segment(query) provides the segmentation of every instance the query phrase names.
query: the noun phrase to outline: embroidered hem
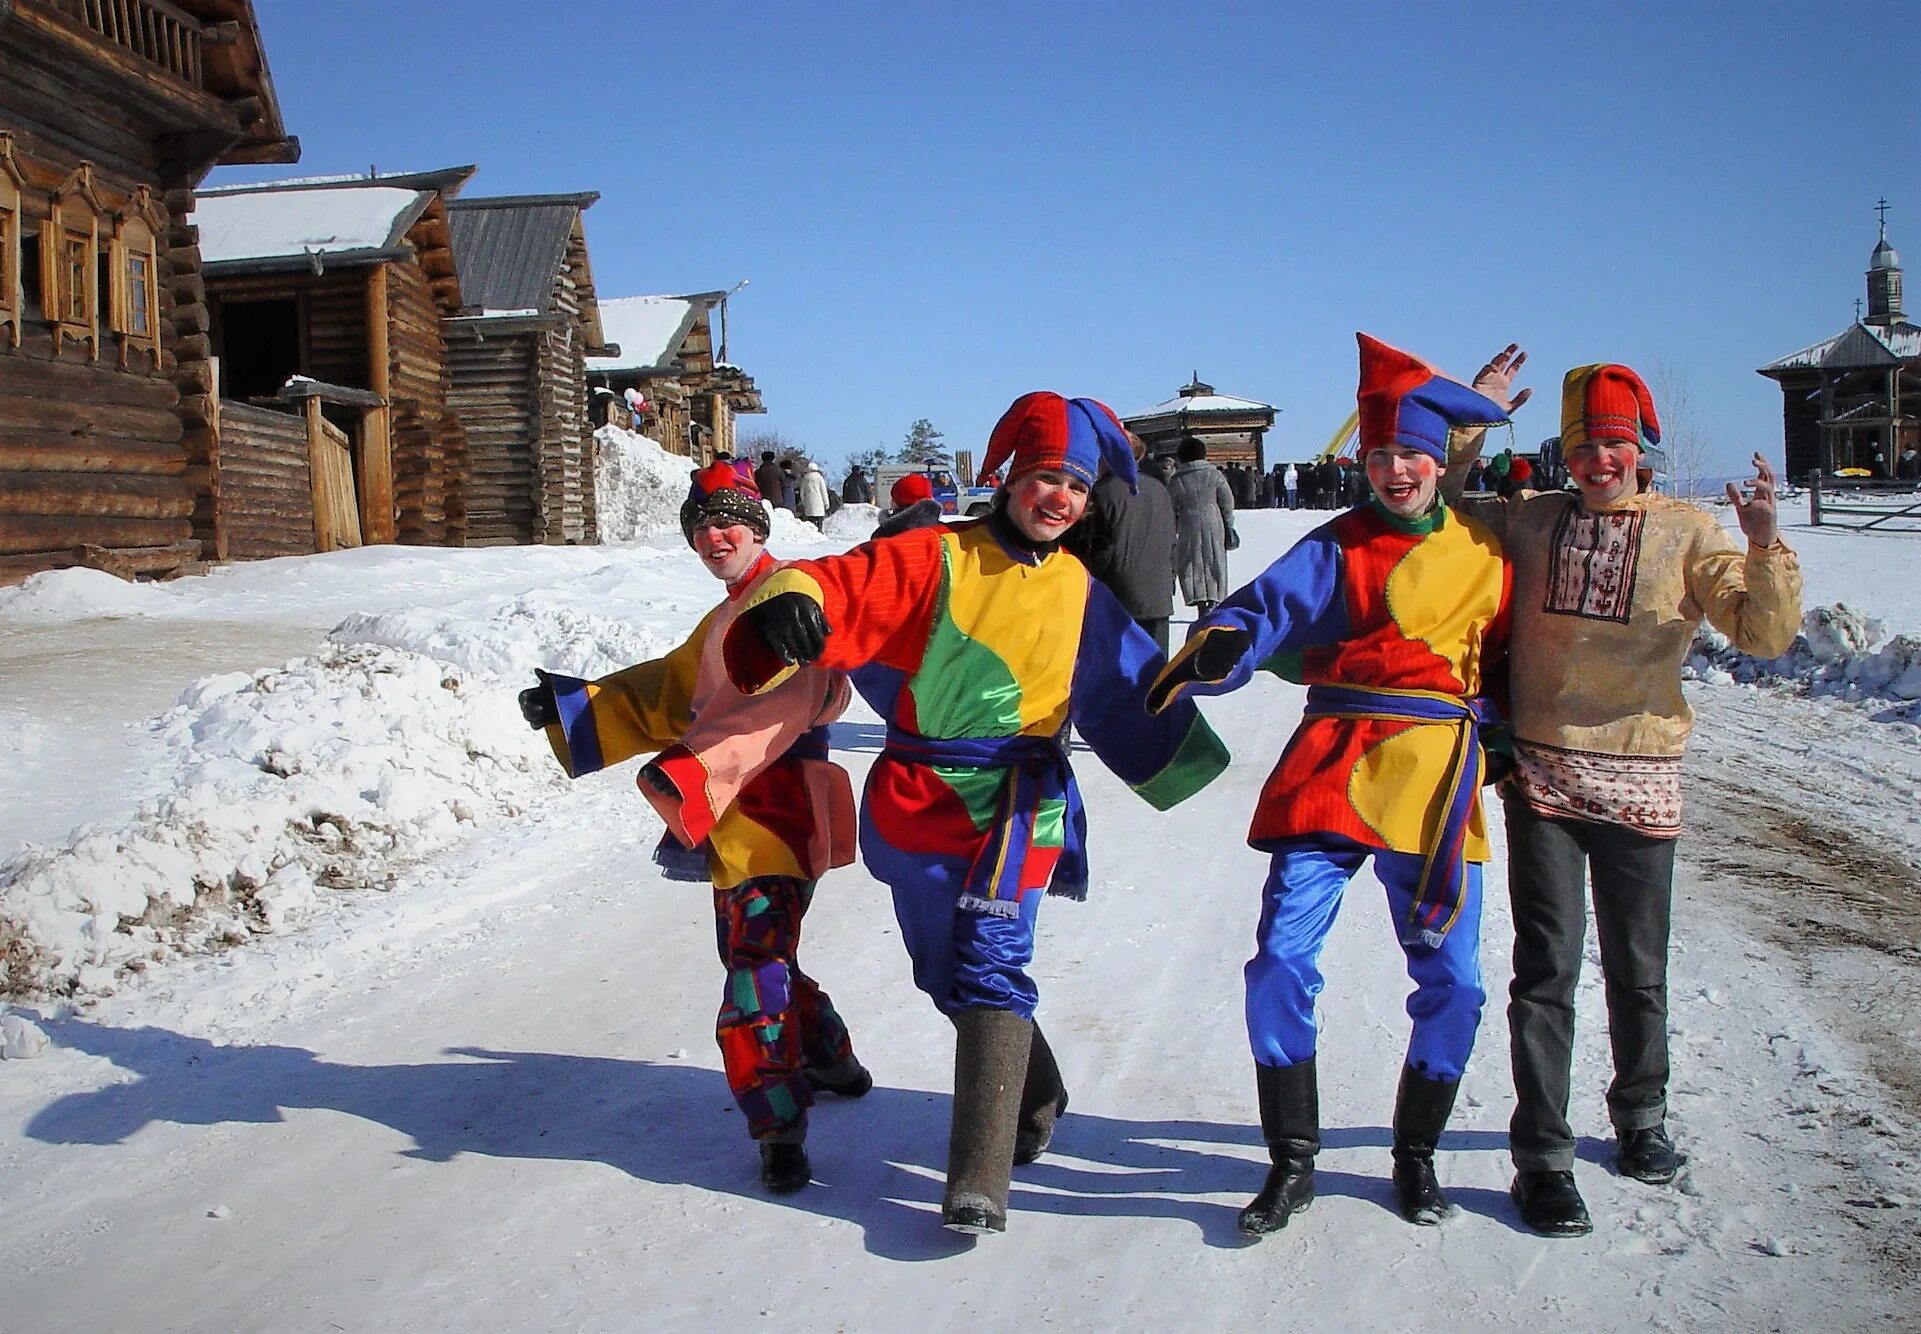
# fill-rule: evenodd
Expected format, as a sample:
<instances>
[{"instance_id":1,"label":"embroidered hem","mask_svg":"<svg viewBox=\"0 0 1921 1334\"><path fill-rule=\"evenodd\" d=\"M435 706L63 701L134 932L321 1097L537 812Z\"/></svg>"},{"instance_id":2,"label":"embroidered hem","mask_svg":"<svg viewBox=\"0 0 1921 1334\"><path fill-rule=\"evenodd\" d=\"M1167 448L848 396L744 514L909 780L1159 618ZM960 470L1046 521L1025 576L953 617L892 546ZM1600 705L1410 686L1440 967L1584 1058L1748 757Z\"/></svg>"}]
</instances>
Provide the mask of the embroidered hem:
<instances>
[{"instance_id":1,"label":"embroidered hem","mask_svg":"<svg viewBox=\"0 0 1921 1334\"><path fill-rule=\"evenodd\" d=\"M1535 812L1549 819L1569 819L1622 826L1652 838L1673 839L1682 831L1681 757L1618 755L1573 750L1517 740L1514 745L1515 769L1512 781L1517 792Z\"/></svg>"}]
</instances>

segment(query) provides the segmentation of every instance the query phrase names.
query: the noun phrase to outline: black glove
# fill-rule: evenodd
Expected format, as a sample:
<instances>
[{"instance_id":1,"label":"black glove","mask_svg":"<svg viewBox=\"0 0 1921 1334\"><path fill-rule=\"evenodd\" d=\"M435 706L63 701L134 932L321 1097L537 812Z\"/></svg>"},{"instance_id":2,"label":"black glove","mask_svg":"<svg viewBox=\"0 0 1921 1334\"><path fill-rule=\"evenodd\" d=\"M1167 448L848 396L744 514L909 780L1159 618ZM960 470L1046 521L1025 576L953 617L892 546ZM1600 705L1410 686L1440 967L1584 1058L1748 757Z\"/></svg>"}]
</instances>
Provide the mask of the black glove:
<instances>
[{"instance_id":1,"label":"black glove","mask_svg":"<svg viewBox=\"0 0 1921 1334\"><path fill-rule=\"evenodd\" d=\"M1224 545L1226 551L1236 551L1240 545L1240 539L1235 529L1230 528L1226 531Z\"/></svg>"},{"instance_id":2,"label":"black glove","mask_svg":"<svg viewBox=\"0 0 1921 1334\"><path fill-rule=\"evenodd\" d=\"M1226 679L1251 647L1252 637L1248 631L1231 627L1214 627L1205 632L1194 652L1178 659L1165 668L1150 689L1146 701L1147 712L1157 715L1168 706L1177 687L1191 683L1212 683Z\"/></svg>"},{"instance_id":3,"label":"black glove","mask_svg":"<svg viewBox=\"0 0 1921 1334\"><path fill-rule=\"evenodd\" d=\"M673 782L654 764L650 762L641 769L639 775L640 781L653 791L669 799L679 799L681 794Z\"/></svg>"},{"instance_id":4,"label":"black glove","mask_svg":"<svg viewBox=\"0 0 1921 1334\"><path fill-rule=\"evenodd\" d=\"M803 592L789 591L774 596L744 612L741 617L771 652L785 662L801 666L811 663L824 651L826 639L830 631L819 604Z\"/></svg>"},{"instance_id":5,"label":"black glove","mask_svg":"<svg viewBox=\"0 0 1921 1334\"><path fill-rule=\"evenodd\" d=\"M560 716L549 673L536 668L538 684L519 693L518 699L521 712L531 728L540 730L560 722Z\"/></svg>"}]
</instances>

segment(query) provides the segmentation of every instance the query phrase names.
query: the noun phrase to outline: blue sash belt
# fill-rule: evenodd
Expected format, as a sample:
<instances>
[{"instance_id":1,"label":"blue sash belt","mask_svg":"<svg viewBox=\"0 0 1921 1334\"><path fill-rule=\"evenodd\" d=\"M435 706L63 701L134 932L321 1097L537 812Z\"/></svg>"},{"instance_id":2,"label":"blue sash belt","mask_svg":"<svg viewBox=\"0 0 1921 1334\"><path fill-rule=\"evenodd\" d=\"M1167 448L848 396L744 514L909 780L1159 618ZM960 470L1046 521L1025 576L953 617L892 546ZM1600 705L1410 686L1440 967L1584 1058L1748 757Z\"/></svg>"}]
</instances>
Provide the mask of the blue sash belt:
<instances>
[{"instance_id":1,"label":"blue sash belt","mask_svg":"<svg viewBox=\"0 0 1921 1334\"><path fill-rule=\"evenodd\" d=\"M1438 948L1460 913L1465 883L1465 840L1485 761L1478 733L1480 725L1493 720L1491 705L1484 699L1461 699L1436 693L1338 684L1317 684L1310 687L1303 717L1451 726L1456 731L1456 741L1444 794L1445 810L1431 845L1422 849L1423 865L1409 917L1402 930L1402 942Z\"/></svg>"},{"instance_id":2,"label":"blue sash belt","mask_svg":"<svg viewBox=\"0 0 1921 1334\"><path fill-rule=\"evenodd\" d=\"M1086 898L1088 881L1085 853L1085 814L1081 796L1063 747L1053 738L1023 735L989 738L929 738L889 726L884 752L900 762L961 769L1006 769L1010 772L985 843L969 868L959 906L998 916L1019 916L1025 867L1043 801L1058 800L1064 802L1063 845L1047 893L1077 899Z\"/></svg>"}]
</instances>

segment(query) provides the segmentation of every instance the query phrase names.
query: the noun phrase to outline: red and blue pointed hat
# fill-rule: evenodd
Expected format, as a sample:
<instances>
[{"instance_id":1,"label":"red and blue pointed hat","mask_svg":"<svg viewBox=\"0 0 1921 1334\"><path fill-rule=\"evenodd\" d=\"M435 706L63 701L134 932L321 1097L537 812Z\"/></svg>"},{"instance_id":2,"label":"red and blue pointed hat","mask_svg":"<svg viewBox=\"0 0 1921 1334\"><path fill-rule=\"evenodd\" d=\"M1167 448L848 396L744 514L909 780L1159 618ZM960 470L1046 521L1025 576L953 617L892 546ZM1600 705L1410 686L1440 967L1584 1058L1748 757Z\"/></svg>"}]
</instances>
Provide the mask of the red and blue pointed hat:
<instances>
[{"instance_id":1,"label":"red and blue pointed hat","mask_svg":"<svg viewBox=\"0 0 1921 1334\"><path fill-rule=\"evenodd\" d=\"M1006 466L1007 481L1036 470L1059 471L1093 486L1103 462L1134 491L1137 473L1132 446L1118 417L1107 405L1090 398L1069 398L1047 391L1036 391L1016 399L993 429L979 471L983 476Z\"/></svg>"},{"instance_id":2,"label":"red and blue pointed hat","mask_svg":"<svg viewBox=\"0 0 1921 1334\"><path fill-rule=\"evenodd\" d=\"M1360 376L1358 393L1359 453L1363 457L1373 448L1413 447L1446 464L1448 436L1453 429L1507 424L1509 415L1489 398L1437 372L1429 363L1362 333L1358 333Z\"/></svg>"}]
</instances>

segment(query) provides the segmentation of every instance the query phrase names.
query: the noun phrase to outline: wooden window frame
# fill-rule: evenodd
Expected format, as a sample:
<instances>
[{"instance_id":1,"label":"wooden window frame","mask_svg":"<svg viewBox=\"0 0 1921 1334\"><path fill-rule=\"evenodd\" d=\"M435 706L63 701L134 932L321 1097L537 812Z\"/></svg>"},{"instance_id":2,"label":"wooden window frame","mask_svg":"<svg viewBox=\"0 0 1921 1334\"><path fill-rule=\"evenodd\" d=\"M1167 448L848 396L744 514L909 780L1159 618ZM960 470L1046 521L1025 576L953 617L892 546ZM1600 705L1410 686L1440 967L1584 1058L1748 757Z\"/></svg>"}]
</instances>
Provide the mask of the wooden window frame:
<instances>
[{"instance_id":1,"label":"wooden window frame","mask_svg":"<svg viewBox=\"0 0 1921 1334\"><path fill-rule=\"evenodd\" d=\"M26 183L24 175L14 157L11 134L0 133L0 327L12 347L18 348L22 342L24 317L24 281L21 269L24 214L22 190Z\"/></svg>"},{"instance_id":2,"label":"wooden window frame","mask_svg":"<svg viewBox=\"0 0 1921 1334\"><path fill-rule=\"evenodd\" d=\"M100 251L100 218L105 211L93 189L90 163L82 162L50 195L50 214L41 232L42 311L51 326L55 356L59 355L63 339L85 343L96 360L100 354L100 294L98 290ZM68 260L75 244L82 247L75 263ZM77 271L80 283L77 303L72 277Z\"/></svg>"},{"instance_id":3,"label":"wooden window frame","mask_svg":"<svg viewBox=\"0 0 1921 1334\"><path fill-rule=\"evenodd\" d=\"M153 204L148 186L139 186L127 208L115 216L114 232L109 249L110 284L108 326L123 339L123 352L126 346L145 348L157 358L161 341L158 235L165 218ZM144 299L136 306L137 286L132 268L137 261L145 261L146 271ZM140 330L136 316L144 316L146 328Z\"/></svg>"}]
</instances>

